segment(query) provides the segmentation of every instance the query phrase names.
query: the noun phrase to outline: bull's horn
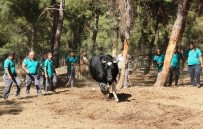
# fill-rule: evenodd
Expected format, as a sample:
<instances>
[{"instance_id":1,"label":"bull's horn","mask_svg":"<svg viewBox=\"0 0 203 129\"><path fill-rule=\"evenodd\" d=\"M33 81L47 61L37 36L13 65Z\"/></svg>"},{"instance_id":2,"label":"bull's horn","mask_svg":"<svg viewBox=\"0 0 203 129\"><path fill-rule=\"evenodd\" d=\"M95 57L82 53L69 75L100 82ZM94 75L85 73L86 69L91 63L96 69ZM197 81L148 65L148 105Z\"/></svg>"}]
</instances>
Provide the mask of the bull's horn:
<instances>
[{"instance_id":1,"label":"bull's horn","mask_svg":"<svg viewBox=\"0 0 203 129\"><path fill-rule=\"evenodd\" d=\"M113 61L113 63L117 63L117 60L114 56Z\"/></svg>"},{"instance_id":2,"label":"bull's horn","mask_svg":"<svg viewBox=\"0 0 203 129\"><path fill-rule=\"evenodd\" d=\"M104 59L102 59L102 63L106 63L106 60Z\"/></svg>"}]
</instances>

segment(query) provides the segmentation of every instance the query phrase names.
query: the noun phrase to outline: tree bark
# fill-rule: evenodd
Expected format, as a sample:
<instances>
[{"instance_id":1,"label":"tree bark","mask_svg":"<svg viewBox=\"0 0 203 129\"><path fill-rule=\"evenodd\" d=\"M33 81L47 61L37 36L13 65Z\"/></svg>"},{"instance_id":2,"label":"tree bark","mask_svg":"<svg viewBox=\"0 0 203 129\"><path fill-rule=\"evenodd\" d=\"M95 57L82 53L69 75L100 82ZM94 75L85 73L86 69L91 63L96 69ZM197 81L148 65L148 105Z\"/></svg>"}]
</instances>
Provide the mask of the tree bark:
<instances>
[{"instance_id":1,"label":"tree bark","mask_svg":"<svg viewBox=\"0 0 203 129\"><path fill-rule=\"evenodd\" d=\"M57 20L57 24L55 23L53 23L57 25L52 27L56 27L56 31L54 37L55 41L54 42L53 55L55 63L55 67L59 67L60 55L60 48L61 42L60 42L62 30L63 24L64 14L63 9L64 11L65 1L66 0L61 0L60 3L59 10L59 14Z\"/></svg>"},{"instance_id":2,"label":"tree bark","mask_svg":"<svg viewBox=\"0 0 203 129\"><path fill-rule=\"evenodd\" d=\"M134 5L133 0L119 0L119 8L121 16L121 34L124 35L123 52L123 62L124 62L121 67L121 72L119 81L117 86L120 88L124 87L123 86L124 81L125 77L125 73L126 63L125 63L126 61L128 50L129 45L130 31L132 27L132 25L134 21Z\"/></svg>"},{"instance_id":3,"label":"tree bark","mask_svg":"<svg viewBox=\"0 0 203 129\"><path fill-rule=\"evenodd\" d=\"M93 55L95 55L96 45L96 41L98 30L98 26L100 13L100 9L96 8L94 13L95 17L95 23L93 31L92 40L93 44L92 47L92 51Z\"/></svg>"},{"instance_id":4,"label":"tree bark","mask_svg":"<svg viewBox=\"0 0 203 129\"><path fill-rule=\"evenodd\" d=\"M55 9L51 11L53 11L52 18L53 16L52 27L52 33L51 42L50 46L52 54L54 53L54 47L55 41L55 37L57 26L58 17L59 13L58 10L55 10L59 8L58 7L56 1L57 0L52 0L51 3L51 4Z\"/></svg>"},{"instance_id":5,"label":"tree bark","mask_svg":"<svg viewBox=\"0 0 203 129\"><path fill-rule=\"evenodd\" d=\"M111 0L113 1L109 1L109 8L110 8L109 10L111 14L112 17L113 15L113 23L114 21L113 26L113 33L112 48L112 56L115 57L117 56L118 40L119 36L119 15L118 4L117 0Z\"/></svg>"},{"instance_id":6,"label":"tree bark","mask_svg":"<svg viewBox=\"0 0 203 129\"><path fill-rule=\"evenodd\" d=\"M158 74L156 84L155 82L154 86L164 86L166 84L166 80L167 80L170 68L170 64L172 57L173 56L176 45L177 45L182 33L184 30L185 23L188 12L190 5L190 1L192 0L178 0L178 3L177 16L174 24L173 27L171 35L168 46L166 52L164 63L163 69L161 73Z\"/></svg>"}]
</instances>

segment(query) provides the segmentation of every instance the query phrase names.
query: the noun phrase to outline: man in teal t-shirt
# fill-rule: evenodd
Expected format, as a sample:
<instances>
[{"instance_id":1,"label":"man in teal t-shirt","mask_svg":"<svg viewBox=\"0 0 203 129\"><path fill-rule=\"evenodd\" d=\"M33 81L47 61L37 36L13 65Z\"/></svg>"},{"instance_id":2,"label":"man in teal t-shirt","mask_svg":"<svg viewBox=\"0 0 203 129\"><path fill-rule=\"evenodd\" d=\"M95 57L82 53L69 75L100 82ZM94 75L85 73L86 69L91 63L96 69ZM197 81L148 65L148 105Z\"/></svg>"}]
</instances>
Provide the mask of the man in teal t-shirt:
<instances>
[{"instance_id":1,"label":"man in teal t-shirt","mask_svg":"<svg viewBox=\"0 0 203 129\"><path fill-rule=\"evenodd\" d=\"M176 46L174 54L171 61L171 65L169 79L169 86L171 86L173 78L173 74L175 73L175 85L177 86L178 85L178 81L180 72L180 60L184 58L183 57L182 52L181 54L178 50L178 46Z\"/></svg>"},{"instance_id":2,"label":"man in teal t-shirt","mask_svg":"<svg viewBox=\"0 0 203 129\"><path fill-rule=\"evenodd\" d=\"M40 80L39 69L40 65L38 60L35 59L35 52L33 51L32 50L29 54L29 58L28 58L25 60L24 61L22 67L26 72L26 95L28 96L30 92L30 90L31 82L34 81L37 91L37 95L40 96L41 94L41 87L40 82L39 78Z\"/></svg>"},{"instance_id":3,"label":"man in teal t-shirt","mask_svg":"<svg viewBox=\"0 0 203 129\"><path fill-rule=\"evenodd\" d=\"M15 54L14 52L10 52L9 55L9 56L4 62L4 79L5 85L4 94L3 96L4 100L7 100L9 96L10 90L13 83L15 83L17 89L16 91L16 95L17 97L20 96L20 87L21 83L19 78L17 76L15 66L14 57L15 59Z\"/></svg>"},{"instance_id":4,"label":"man in teal t-shirt","mask_svg":"<svg viewBox=\"0 0 203 129\"><path fill-rule=\"evenodd\" d=\"M70 85L69 79L70 81L70 79L68 78L73 77L74 80L75 78L75 65L78 61L79 60L78 57L77 57L75 52L73 50L68 57L67 55L66 61L67 63L67 68L68 82L66 85Z\"/></svg>"},{"instance_id":5,"label":"man in teal t-shirt","mask_svg":"<svg viewBox=\"0 0 203 129\"><path fill-rule=\"evenodd\" d=\"M44 65L44 69L46 81L46 85L45 92L48 93L50 91L54 91L54 90L56 86L57 81L56 72L54 66L54 64L52 60L52 53L48 53L47 55L48 57L45 61Z\"/></svg>"},{"instance_id":6,"label":"man in teal t-shirt","mask_svg":"<svg viewBox=\"0 0 203 129\"><path fill-rule=\"evenodd\" d=\"M41 85L44 90L45 90L46 80L44 72L44 65L46 58L47 60L47 55L48 54L44 53L42 59L40 63L40 67L41 77L40 76L41 81Z\"/></svg>"},{"instance_id":7,"label":"man in teal t-shirt","mask_svg":"<svg viewBox=\"0 0 203 129\"><path fill-rule=\"evenodd\" d=\"M200 82L200 72L202 67L203 69L203 63L201 50L195 47L195 45L192 41L190 44L190 48L191 49L187 50L186 55L188 62L188 66L190 75L191 81L192 86L197 86L199 88L201 87Z\"/></svg>"},{"instance_id":8,"label":"man in teal t-shirt","mask_svg":"<svg viewBox=\"0 0 203 129\"><path fill-rule=\"evenodd\" d=\"M160 49L157 49L157 54L155 55L153 60L156 64L158 71L159 72L161 72L163 67L164 62L164 58L165 58L164 54L162 54Z\"/></svg>"}]
</instances>

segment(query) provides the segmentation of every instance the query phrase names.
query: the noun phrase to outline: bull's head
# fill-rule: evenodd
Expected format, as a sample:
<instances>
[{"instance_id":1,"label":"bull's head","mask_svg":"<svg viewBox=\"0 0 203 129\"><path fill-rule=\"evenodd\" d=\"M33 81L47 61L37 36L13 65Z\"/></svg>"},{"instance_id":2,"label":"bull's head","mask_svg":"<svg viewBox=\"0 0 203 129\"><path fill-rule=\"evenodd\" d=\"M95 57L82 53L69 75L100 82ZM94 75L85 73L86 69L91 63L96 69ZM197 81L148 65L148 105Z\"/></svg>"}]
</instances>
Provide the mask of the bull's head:
<instances>
[{"instance_id":1,"label":"bull's head","mask_svg":"<svg viewBox=\"0 0 203 129\"><path fill-rule=\"evenodd\" d=\"M110 60L108 59L104 59L103 57L102 62L102 63L104 66L105 71L106 75L106 79L108 83L113 83L111 82L115 81L117 75L116 71L117 72L116 68L117 70L117 63L116 59Z\"/></svg>"}]
</instances>

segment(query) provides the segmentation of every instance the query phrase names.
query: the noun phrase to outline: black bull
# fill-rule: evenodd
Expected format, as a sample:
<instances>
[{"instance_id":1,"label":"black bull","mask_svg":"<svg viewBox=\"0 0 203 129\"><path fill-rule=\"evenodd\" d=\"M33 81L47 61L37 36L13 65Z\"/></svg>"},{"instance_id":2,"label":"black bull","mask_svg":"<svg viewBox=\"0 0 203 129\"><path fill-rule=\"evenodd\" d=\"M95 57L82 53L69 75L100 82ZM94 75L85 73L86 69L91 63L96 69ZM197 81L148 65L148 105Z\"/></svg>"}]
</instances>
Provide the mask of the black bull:
<instances>
[{"instance_id":1,"label":"black bull","mask_svg":"<svg viewBox=\"0 0 203 129\"><path fill-rule=\"evenodd\" d=\"M90 71L92 78L98 82L101 90L103 94L108 95L109 95L109 85L112 85L112 92L114 96L116 101L118 101L118 99L116 93L116 78L119 72L118 66L116 60L114 60L112 56L108 55L106 55L100 54L100 55L92 57L90 61Z\"/></svg>"}]
</instances>

